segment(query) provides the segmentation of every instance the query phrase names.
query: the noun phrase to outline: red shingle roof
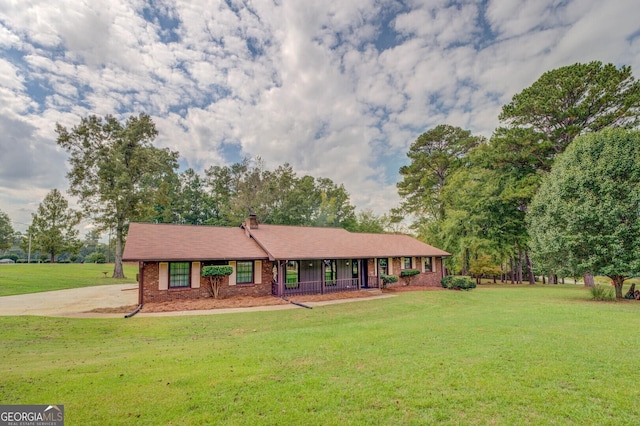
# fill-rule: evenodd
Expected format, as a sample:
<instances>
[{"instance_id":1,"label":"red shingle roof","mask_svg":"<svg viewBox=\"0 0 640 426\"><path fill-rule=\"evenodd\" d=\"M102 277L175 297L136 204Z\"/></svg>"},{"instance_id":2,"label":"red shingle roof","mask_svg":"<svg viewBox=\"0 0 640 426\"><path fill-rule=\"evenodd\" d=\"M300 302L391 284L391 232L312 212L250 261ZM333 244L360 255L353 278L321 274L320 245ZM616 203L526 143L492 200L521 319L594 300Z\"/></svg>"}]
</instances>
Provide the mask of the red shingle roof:
<instances>
[{"instance_id":1,"label":"red shingle roof","mask_svg":"<svg viewBox=\"0 0 640 426\"><path fill-rule=\"evenodd\" d=\"M132 223L130 226L123 257L125 261L182 260L220 260L263 259L268 258L272 260L307 259L339 259L389 257L448 256L448 253L405 235L352 233L340 228L329 228L271 225L260 224L257 229L250 229L250 233L253 238L249 238L242 228L182 225Z\"/></svg>"},{"instance_id":2,"label":"red shingle roof","mask_svg":"<svg viewBox=\"0 0 640 426\"><path fill-rule=\"evenodd\" d=\"M166 261L207 260L227 260L264 259L268 257L254 241L248 237L242 228L164 224L132 223L129 227L129 231L123 255L123 261L152 261L162 260Z\"/></svg>"}]
</instances>

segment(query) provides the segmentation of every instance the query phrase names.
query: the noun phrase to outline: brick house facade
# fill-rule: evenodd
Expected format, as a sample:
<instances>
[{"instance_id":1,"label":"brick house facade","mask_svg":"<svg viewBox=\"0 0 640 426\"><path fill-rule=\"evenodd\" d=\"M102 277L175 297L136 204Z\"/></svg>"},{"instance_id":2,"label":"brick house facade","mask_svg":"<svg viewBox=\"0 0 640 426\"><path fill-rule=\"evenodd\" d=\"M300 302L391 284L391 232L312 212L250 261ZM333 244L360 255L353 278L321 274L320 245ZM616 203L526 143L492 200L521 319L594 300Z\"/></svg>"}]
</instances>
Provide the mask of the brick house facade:
<instances>
[{"instance_id":1,"label":"brick house facade","mask_svg":"<svg viewBox=\"0 0 640 426\"><path fill-rule=\"evenodd\" d=\"M444 273L442 259L450 254L405 235L353 233L337 228L327 228L269 225L259 225L254 215L238 228L224 227L134 223L130 225L122 260L139 262L139 304L211 297L206 278L201 277L201 268L208 265L228 265L232 267L233 274L224 278L217 297L252 296L302 294L297 292L316 293L357 290L379 284L379 278L382 273L399 276L399 282L394 285L412 285L439 286ZM401 277L402 269L418 269L420 274L410 277Z\"/></svg>"},{"instance_id":2,"label":"brick house facade","mask_svg":"<svg viewBox=\"0 0 640 426\"><path fill-rule=\"evenodd\" d=\"M163 302L181 300L206 298L211 297L208 279L197 275L198 283L194 282L196 276L192 273L189 287L181 288L166 288L160 285L160 264L165 262L143 262L140 266L139 280L142 286L143 298L144 302ZM219 298L227 298L241 295L246 296L264 296L271 295L272 291L273 272L273 263L268 261L261 261L261 279L259 283L240 284L230 285L230 277L224 277L219 290ZM194 264L200 263L201 265L205 262L191 262L191 270L194 271Z\"/></svg>"}]
</instances>

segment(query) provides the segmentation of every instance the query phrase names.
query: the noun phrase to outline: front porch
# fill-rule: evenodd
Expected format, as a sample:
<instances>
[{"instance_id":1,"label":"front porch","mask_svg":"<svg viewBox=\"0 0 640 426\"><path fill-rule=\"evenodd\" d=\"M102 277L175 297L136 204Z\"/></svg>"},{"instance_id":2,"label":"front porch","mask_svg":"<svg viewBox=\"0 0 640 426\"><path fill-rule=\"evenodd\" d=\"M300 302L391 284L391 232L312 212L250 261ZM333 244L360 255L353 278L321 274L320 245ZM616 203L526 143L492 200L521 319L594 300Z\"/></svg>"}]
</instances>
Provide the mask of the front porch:
<instances>
[{"instance_id":1,"label":"front porch","mask_svg":"<svg viewBox=\"0 0 640 426\"><path fill-rule=\"evenodd\" d=\"M381 281L378 277L372 276L367 276L365 282L362 286L360 278L340 279L325 281L289 282L284 284L282 294L279 294L280 286L276 281L272 285L272 294L276 296L299 296L306 295L327 294L339 292L356 291L366 289L377 288L381 288Z\"/></svg>"},{"instance_id":2,"label":"front porch","mask_svg":"<svg viewBox=\"0 0 640 426\"><path fill-rule=\"evenodd\" d=\"M381 283L375 265L375 259L307 259L305 260L284 260L275 262L273 268L272 294L276 296L295 296L325 294L340 292L355 291L368 288L381 288Z\"/></svg>"}]
</instances>

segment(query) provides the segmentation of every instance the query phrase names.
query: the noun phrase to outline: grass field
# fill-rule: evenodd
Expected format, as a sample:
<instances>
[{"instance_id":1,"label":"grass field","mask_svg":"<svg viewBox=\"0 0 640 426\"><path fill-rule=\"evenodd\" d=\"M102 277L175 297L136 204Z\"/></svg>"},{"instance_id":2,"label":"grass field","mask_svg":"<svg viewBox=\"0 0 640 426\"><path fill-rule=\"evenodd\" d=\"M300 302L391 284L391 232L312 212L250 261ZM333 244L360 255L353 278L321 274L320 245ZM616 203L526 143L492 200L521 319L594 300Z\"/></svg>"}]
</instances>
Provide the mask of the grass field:
<instances>
[{"instance_id":1,"label":"grass field","mask_svg":"<svg viewBox=\"0 0 640 426\"><path fill-rule=\"evenodd\" d=\"M1 264L0 269L0 296L31 293L72 288L111 284L115 284L135 282L135 277L138 269L136 265L124 264L125 279L114 279L110 278L113 273L114 264ZM105 278L103 272L108 272Z\"/></svg>"},{"instance_id":2,"label":"grass field","mask_svg":"<svg viewBox=\"0 0 640 426\"><path fill-rule=\"evenodd\" d=\"M100 425L306 424L315 425L374 424L562 424L640 424L638 356L640 345L640 302L601 303L589 301L589 293L578 285L552 286L484 286L469 292L444 291L408 292L392 298L307 309L208 316L116 319L65 319L30 317L0 317L0 339L3 349L0 364L0 400L4 404L64 404L67 424Z\"/></svg>"}]
</instances>

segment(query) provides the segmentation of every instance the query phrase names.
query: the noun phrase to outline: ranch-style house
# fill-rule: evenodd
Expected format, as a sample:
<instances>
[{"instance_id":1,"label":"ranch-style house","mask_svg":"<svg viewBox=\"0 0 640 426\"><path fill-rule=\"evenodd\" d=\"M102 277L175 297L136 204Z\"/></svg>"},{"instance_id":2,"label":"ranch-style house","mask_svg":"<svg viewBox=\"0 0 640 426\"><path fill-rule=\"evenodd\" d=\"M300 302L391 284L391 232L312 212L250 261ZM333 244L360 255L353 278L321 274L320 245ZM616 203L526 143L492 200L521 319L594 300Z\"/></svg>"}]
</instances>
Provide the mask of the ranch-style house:
<instances>
[{"instance_id":1,"label":"ranch-style house","mask_svg":"<svg viewBox=\"0 0 640 426\"><path fill-rule=\"evenodd\" d=\"M266 295L287 296L353 291L380 287L382 274L400 276L399 286L410 281L411 285L439 286L444 273L442 260L448 253L406 235L390 234L355 233L339 228L270 225L259 224L255 215L251 215L240 227L230 227L137 223L131 223L123 255L123 261L139 263L139 304L154 302L210 297L205 278L201 277L201 268L210 265L230 265L234 273L225 277L219 292L219 297L227 298L239 295L262 296ZM419 274L402 278L402 270L418 270Z\"/></svg>"}]
</instances>

